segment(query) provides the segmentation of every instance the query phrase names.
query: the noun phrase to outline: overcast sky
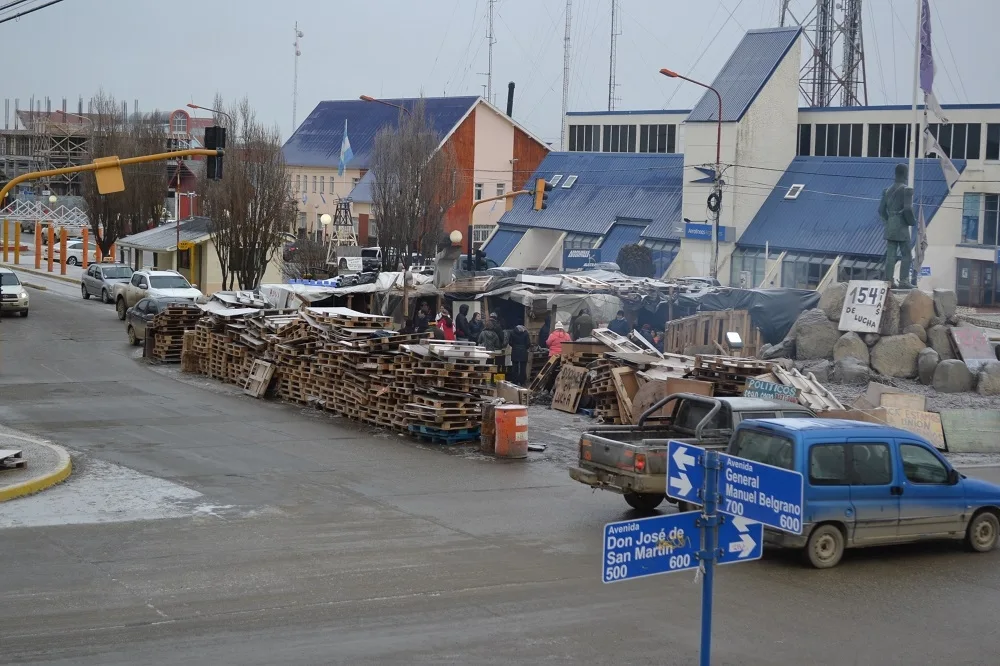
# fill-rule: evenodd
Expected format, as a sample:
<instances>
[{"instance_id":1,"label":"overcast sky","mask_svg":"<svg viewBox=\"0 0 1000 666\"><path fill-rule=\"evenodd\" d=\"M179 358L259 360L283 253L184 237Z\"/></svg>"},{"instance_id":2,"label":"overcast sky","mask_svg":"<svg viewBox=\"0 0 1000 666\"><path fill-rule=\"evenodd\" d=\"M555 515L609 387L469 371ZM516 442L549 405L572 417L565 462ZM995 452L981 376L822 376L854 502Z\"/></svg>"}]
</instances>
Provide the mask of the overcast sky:
<instances>
[{"instance_id":1,"label":"overcast sky","mask_svg":"<svg viewBox=\"0 0 1000 666\"><path fill-rule=\"evenodd\" d=\"M228 99L247 95L262 119L278 124L284 138L292 131L293 33L296 20L304 34L299 61L298 122L321 100L355 98L359 95L396 96L482 94L487 66L487 0L68 0L0 26L0 38L10 69L4 74L3 97L27 107L29 97L51 97L54 110L66 96L72 112L80 95L86 100L101 88L146 110L180 108L189 101L209 106L217 90ZM747 29L777 26L780 0L622 0L622 26L618 40L617 109L690 108L703 91L656 74L665 66L710 81ZM497 105L504 106L508 80L516 81L515 117L546 140L559 140L565 0L497 0L495 5L494 88ZM931 0L938 73L935 92L943 103L1000 102L999 0ZM864 0L869 103L910 103L915 0ZM569 110L607 109L610 0L574 0ZM801 16L814 0L792 0L792 9Z\"/></svg>"}]
</instances>

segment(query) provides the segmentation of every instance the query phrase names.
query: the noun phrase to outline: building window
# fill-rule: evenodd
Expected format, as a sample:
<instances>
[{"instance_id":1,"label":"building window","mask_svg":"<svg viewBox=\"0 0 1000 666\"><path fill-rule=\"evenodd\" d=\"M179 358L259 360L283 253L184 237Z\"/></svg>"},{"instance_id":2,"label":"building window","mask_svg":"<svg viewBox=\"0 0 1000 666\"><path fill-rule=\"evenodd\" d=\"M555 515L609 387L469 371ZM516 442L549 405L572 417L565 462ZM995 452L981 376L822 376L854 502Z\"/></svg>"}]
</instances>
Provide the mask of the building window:
<instances>
[{"instance_id":1,"label":"building window","mask_svg":"<svg viewBox=\"0 0 1000 666\"><path fill-rule=\"evenodd\" d=\"M869 135L868 140L868 157L882 157L905 158L909 156L909 142L912 126L907 123L897 123L893 124L868 124Z\"/></svg>"},{"instance_id":2,"label":"building window","mask_svg":"<svg viewBox=\"0 0 1000 666\"><path fill-rule=\"evenodd\" d=\"M979 244L979 222L981 214L982 195L979 193L965 193L963 197L962 230L962 243Z\"/></svg>"},{"instance_id":3,"label":"building window","mask_svg":"<svg viewBox=\"0 0 1000 666\"><path fill-rule=\"evenodd\" d=\"M176 134L187 134L188 117L184 112L174 114L172 121L172 132Z\"/></svg>"},{"instance_id":4,"label":"building window","mask_svg":"<svg viewBox=\"0 0 1000 666\"><path fill-rule=\"evenodd\" d=\"M986 152L985 157L988 160L1000 160L1000 124L987 124Z\"/></svg>"},{"instance_id":5,"label":"building window","mask_svg":"<svg viewBox=\"0 0 1000 666\"><path fill-rule=\"evenodd\" d=\"M568 150L572 152L583 152L598 151L599 147L600 125L569 125Z\"/></svg>"},{"instance_id":6,"label":"building window","mask_svg":"<svg viewBox=\"0 0 1000 666\"><path fill-rule=\"evenodd\" d=\"M317 183L318 179L316 175L312 176L312 191L313 193L317 193Z\"/></svg>"},{"instance_id":7,"label":"building window","mask_svg":"<svg viewBox=\"0 0 1000 666\"><path fill-rule=\"evenodd\" d=\"M676 149L676 125L659 124L657 125L641 125L639 132L639 152L646 153L674 153Z\"/></svg>"},{"instance_id":8,"label":"building window","mask_svg":"<svg viewBox=\"0 0 1000 666\"><path fill-rule=\"evenodd\" d=\"M984 208L983 231L983 244L989 246L995 246L999 244L1000 236L1000 195L996 194L987 194L984 196L985 204Z\"/></svg>"},{"instance_id":9,"label":"building window","mask_svg":"<svg viewBox=\"0 0 1000 666\"><path fill-rule=\"evenodd\" d=\"M872 280L881 279L883 273L881 261L873 260L866 258L845 258L841 260L839 268L839 281L848 282L852 280Z\"/></svg>"},{"instance_id":10,"label":"building window","mask_svg":"<svg viewBox=\"0 0 1000 666\"><path fill-rule=\"evenodd\" d=\"M815 126L816 134L815 156L862 157L862 142L863 124L818 124ZM802 131L800 126L800 152L802 140ZM808 134L806 140L808 151Z\"/></svg>"},{"instance_id":11,"label":"building window","mask_svg":"<svg viewBox=\"0 0 1000 666\"><path fill-rule=\"evenodd\" d=\"M299 193L300 189L300 175L296 175L294 181L294 190L296 194Z\"/></svg>"},{"instance_id":12,"label":"building window","mask_svg":"<svg viewBox=\"0 0 1000 666\"><path fill-rule=\"evenodd\" d=\"M928 125L928 129L935 138L948 157L952 159L963 159L978 160L980 156L981 123L971 123L945 124L933 123ZM936 156L932 152L927 156Z\"/></svg>"},{"instance_id":13,"label":"building window","mask_svg":"<svg viewBox=\"0 0 1000 666\"><path fill-rule=\"evenodd\" d=\"M496 183L496 196L503 196L506 192L506 187L505 183Z\"/></svg>"},{"instance_id":14,"label":"building window","mask_svg":"<svg viewBox=\"0 0 1000 666\"><path fill-rule=\"evenodd\" d=\"M474 188L474 200L478 201L483 199L483 195L484 187L483 183L475 183Z\"/></svg>"},{"instance_id":15,"label":"building window","mask_svg":"<svg viewBox=\"0 0 1000 666\"><path fill-rule=\"evenodd\" d=\"M300 236L304 235L307 225L307 218L305 212L298 212L298 227Z\"/></svg>"},{"instance_id":16,"label":"building window","mask_svg":"<svg viewBox=\"0 0 1000 666\"><path fill-rule=\"evenodd\" d=\"M636 152L636 129L635 125L604 125L603 129L602 152Z\"/></svg>"},{"instance_id":17,"label":"building window","mask_svg":"<svg viewBox=\"0 0 1000 666\"><path fill-rule=\"evenodd\" d=\"M807 156L811 155L812 132L812 125L808 124L800 124L798 127L798 146L797 155L802 156Z\"/></svg>"},{"instance_id":18,"label":"building window","mask_svg":"<svg viewBox=\"0 0 1000 666\"><path fill-rule=\"evenodd\" d=\"M319 190L320 194L325 193L325 176L320 176L319 179Z\"/></svg>"},{"instance_id":19,"label":"building window","mask_svg":"<svg viewBox=\"0 0 1000 666\"><path fill-rule=\"evenodd\" d=\"M486 242L495 226L491 224L478 224L473 226L473 244L481 244Z\"/></svg>"},{"instance_id":20,"label":"building window","mask_svg":"<svg viewBox=\"0 0 1000 666\"><path fill-rule=\"evenodd\" d=\"M601 237L597 235L589 235L572 233L568 233L563 242L563 249L592 249L596 246Z\"/></svg>"},{"instance_id":21,"label":"building window","mask_svg":"<svg viewBox=\"0 0 1000 666\"><path fill-rule=\"evenodd\" d=\"M787 254L782 263L781 274L781 287L801 289L815 289L833 263L834 258L820 255L815 256Z\"/></svg>"},{"instance_id":22,"label":"building window","mask_svg":"<svg viewBox=\"0 0 1000 666\"><path fill-rule=\"evenodd\" d=\"M732 254L731 263L731 285L749 289L755 288L763 281L767 268L765 258L765 253L763 249L748 249L738 249Z\"/></svg>"}]
</instances>

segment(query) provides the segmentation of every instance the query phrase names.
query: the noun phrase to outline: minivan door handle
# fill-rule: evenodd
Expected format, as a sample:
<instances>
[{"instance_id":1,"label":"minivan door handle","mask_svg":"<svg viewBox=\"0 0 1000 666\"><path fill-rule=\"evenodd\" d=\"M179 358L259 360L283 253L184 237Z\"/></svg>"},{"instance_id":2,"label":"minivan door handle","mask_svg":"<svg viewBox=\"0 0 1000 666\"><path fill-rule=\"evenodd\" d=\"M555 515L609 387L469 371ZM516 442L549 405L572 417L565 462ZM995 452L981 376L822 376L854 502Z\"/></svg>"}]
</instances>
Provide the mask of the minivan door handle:
<instances>
[{"instance_id":1,"label":"minivan door handle","mask_svg":"<svg viewBox=\"0 0 1000 666\"><path fill-rule=\"evenodd\" d=\"M901 486L891 486L890 491L891 495L902 495L903 493L903 487Z\"/></svg>"}]
</instances>

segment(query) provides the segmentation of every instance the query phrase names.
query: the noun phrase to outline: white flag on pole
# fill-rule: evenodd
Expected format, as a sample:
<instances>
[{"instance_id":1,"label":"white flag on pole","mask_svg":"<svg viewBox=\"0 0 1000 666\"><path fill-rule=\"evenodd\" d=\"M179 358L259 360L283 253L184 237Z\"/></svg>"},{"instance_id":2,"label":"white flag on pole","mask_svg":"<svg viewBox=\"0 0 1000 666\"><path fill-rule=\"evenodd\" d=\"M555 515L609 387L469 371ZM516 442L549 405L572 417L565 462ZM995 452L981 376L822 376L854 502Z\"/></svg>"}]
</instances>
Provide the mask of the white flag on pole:
<instances>
[{"instance_id":1,"label":"white flag on pole","mask_svg":"<svg viewBox=\"0 0 1000 666\"><path fill-rule=\"evenodd\" d=\"M935 153L938 157L942 170L950 190L960 178L960 174L954 165L931 132L929 127L925 127L924 132L924 145L923 154Z\"/></svg>"}]
</instances>

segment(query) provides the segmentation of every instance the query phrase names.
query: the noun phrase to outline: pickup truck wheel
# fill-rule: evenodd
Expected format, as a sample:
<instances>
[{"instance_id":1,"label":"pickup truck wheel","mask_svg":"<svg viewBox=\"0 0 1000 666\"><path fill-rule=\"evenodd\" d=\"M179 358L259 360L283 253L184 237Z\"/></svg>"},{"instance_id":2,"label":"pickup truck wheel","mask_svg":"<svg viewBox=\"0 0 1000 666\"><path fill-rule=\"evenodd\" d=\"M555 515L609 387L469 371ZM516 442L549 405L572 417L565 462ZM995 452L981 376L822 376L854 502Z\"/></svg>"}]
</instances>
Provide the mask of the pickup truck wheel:
<instances>
[{"instance_id":1,"label":"pickup truck wheel","mask_svg":"<svg viewBox=\"0 0 1000 666\"><path fill-rule=\"evenodd\" d=\"M845 546L844 535L835 525L825 524L818 527L812 532L808 540L805 553L810 564L817 569L831 568L837 565L842 558Z\"/></svg>"},{"instance_id":2,"label":"pickup truck wheel","mask_svg":"<svg viewBox=\"0 0 1000 666\"><path fill-rule=\"evenodd\" d=\"M624 498L628 505L634 509L647 512L656 509L663 501L665 496L661 494L639 493L625 492Z\"/></svg>"},{"instance_id":3,"label":"pickup truck wheel","mask_svg":"<svg viewBox=\"0 0 1000 666\"><path fill-rule=\"evenodd\" d=\"M116 307L118 318L123 322L126 318L127 307L124 298L120 298L117 300Z\"/></svg>"},{"instance_id":4,"label":"pickup truck wheel","mask_svg":"<svg viewBox=\"0 0 1000 666\"><path fill-rule=\"evenodd\" d=\"M989 552L995 548L1000 534L1000 521L992 511L985 510L974 516L967 529L966 538L966 544L973 552Z\"/></svg>"}]
</instances>

